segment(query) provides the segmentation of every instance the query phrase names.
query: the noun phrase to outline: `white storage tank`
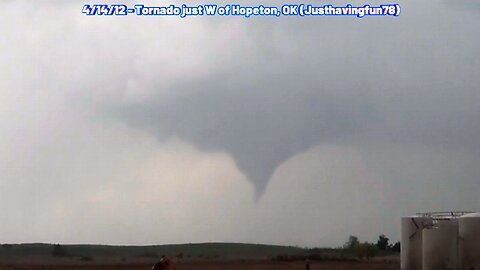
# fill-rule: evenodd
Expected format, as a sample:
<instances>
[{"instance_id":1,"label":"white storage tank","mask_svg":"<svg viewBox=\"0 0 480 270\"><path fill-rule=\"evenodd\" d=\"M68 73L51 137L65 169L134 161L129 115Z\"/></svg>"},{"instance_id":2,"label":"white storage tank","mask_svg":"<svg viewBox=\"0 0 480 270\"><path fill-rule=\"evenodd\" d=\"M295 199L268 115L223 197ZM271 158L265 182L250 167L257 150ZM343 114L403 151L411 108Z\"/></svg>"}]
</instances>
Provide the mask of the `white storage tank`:
<instances>
[{"instance_id":1,"label":"white storage tank","mask_svg":"<svg viewBox=\"0 0 480 270\"><path fill-rule=\"evenodd\" d=\"M462 216L459 220L459 248L460 270L480 270L480 213L470 213Z\"/></svg>"},{"instance_id":2,"label":"white storage tank","mask_svg":"<svg viewBox=\"0 0 480 270\"><path fill-rule=\"evenodd\" d=\"M435 219L435 225L431 228L423 230L423 250L422 254L423 262L423 270L454 270L458 269L458 218L451 217L449 218L439 218Z\"/></svg>"},{"instance_id":3,"label":"white storage tank","mask_svg":"<svg viewBox=\"0 0 480 270\"><path fill-rule=\"evenodd\" d=\"M422 270L422 231L425 225L426 219L424 216L420 216L416 215L418 216L403 217L401 221L401 270Z\"/></svg>"}]
</instances>

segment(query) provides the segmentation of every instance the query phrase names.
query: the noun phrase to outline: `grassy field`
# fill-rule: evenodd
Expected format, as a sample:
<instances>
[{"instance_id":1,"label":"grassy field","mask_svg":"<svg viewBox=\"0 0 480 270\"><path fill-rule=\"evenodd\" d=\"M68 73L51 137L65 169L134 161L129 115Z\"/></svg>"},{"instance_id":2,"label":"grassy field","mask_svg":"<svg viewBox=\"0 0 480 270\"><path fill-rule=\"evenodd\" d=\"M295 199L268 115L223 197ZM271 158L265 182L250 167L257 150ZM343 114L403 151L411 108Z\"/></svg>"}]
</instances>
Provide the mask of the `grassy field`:
<instances>
[{"instance_id":1,"label":"grassy field","mask_svg":"<svg viewBox=\"0 0 480 270\"><path fill-rule=\"evenodd\" d=\"M368 270L390 270L399 269L398 254L384 254L373 258L361 260L344 253L339 249L318 249L312 250L296 247L265 245L229 243L207 243L201 244L166 245L156 246L114 246L92 245L68 245L34 244L0 245L0 270L73 270L128 269L132 270L149 269L163 255L173 258L179 253L183 254L183 258L178 260L178 270L304 270L303 258L307 256L311 258L311 270L322 270L326 269L339 270Z\"/></svg>"},{"instance_id":2,"label":"grassy field","mask_svg":"<svg viewBox=\"0 0 480 270\"><path fill-rule=\"evenodd\" d=\"M219 261L217 262L190 262L178 263L177 270L305 270L303 262L283 262L261 261ZM62 270L66 269L71 270L98 270L102 269L109 270L117 269L142 270L151 270L151 264L147 263L138 263L136 264L125 263L121 264L88 264L66 265L26 264L4 265L0 265L0 270ZM325 261L323 262L313 262L310 269L313 270L398 270L399 266L398 262L379 261L361 262L352 262Z\"/></svg>"}]
</instances>

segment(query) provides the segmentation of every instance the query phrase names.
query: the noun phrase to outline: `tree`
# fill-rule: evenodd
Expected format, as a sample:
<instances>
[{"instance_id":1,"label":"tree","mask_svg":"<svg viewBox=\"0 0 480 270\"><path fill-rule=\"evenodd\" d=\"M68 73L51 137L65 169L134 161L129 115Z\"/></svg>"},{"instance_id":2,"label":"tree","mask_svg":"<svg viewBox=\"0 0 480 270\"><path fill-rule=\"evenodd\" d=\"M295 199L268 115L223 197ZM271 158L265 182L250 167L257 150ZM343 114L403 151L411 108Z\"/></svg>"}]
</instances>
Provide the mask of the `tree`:
<instances>
[{"instance_id":1,"label":"tree","mask_svg":"<svg viewBox=\"0 0 480 270\"><path fill-rule=\"evenodd\" d=\"M360 244L354 249L354 251L355 255L359 258L365 258L369 259L369 258L373 257L378 254L378 249L377 245L371 243L365 242Z\"/></svg>"},{"instance_id":2,"label":"tree","mask_svg":"<svg viewBox=\"0 0 480 270\"><path fill-rule=\"evenodd\" d=\"M383 235L380 235L378 240L377 241L376 245L379 250L386 251L389 247L389 238L382 234Z\"/></svg>"},{"instance_id":3,"label":"tree","mask_svg":"<svg viewBox=\"0 0 480 270\"><path fill-rule=\"evenodd\" d=\"M352 236L349 236L349 240L344 244L344 249L352 251L353 250L360 245L360 243L358 239L358 237L354 236L350 235Z\"/></svg>"},{"instance_id":4,"label":"tree","mask_svg":"<svg viewBox=\"0 0 480 270\"><path fill-rule=\"evenodd\" d=\"M401 246L400 242L396 242L395 244L391 245L390 249L395 252L400 252L401 248Z\"/></svg>"}]
</instances>

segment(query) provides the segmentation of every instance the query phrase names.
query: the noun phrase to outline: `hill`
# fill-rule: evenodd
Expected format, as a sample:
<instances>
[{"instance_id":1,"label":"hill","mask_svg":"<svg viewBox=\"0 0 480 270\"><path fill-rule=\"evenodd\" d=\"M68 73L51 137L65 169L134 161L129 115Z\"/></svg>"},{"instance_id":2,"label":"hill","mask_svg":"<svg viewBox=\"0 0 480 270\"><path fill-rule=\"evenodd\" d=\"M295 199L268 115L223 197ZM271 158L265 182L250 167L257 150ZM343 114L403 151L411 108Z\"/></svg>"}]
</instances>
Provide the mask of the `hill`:
<instances>
[{"instance_id":1,"label":"hill","mask_svg":"<svg viewBox=\"0 0 480 270\"><path fill-rule=\"evenodd\" d=\"M38 243L31 244L4 244L0 246L0 261L34 258L58 257L62 258L82 258L85 260L93 260L98 258L105 259L120 259L127 260L145 258L158 258L162 255L173 257L178 254L183 254L183 258L187 260L205 260L254 259L263 259L285 254L292 255L303 254L307 250L299 247L255 244L229 243L209 243L187 244L163 245L141 246L122 246L100 245L58 245Z\"/></svg>"}]
</instances>

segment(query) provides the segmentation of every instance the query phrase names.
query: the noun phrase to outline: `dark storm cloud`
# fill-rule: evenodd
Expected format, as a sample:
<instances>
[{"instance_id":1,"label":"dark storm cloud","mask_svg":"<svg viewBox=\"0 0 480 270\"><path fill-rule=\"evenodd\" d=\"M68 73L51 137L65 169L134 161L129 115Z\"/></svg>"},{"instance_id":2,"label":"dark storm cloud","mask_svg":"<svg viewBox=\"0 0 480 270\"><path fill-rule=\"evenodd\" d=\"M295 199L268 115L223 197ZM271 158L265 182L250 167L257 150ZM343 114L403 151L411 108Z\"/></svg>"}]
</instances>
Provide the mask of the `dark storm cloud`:
<instances>
[{"instance_id":1,"label":"dark storm cloud","mask_svg":"<svg viewBox=\"0 0 480 270\"><path fill-rule=\"evenodd\" d=\"M258 192L262 192L269 178L277 166L291 156L305 150L321 141L335 140L345 135L360 131L374 118L372 109L366 101L331 97L321 94L322 90L312 85L308 88L303 81L294 78L290 81L278 80L275 75L259 78L254 72L245 70L241 78L234 73L179 85L175 92L182 93L170 100L155 100L144 105L140 108L129 108L127 112L130 122L148 129L164 139L174 135L196 143L202 148L226 151L233 155L239 167L254 183ZM189 93L188 89L196 89Z\"/></svg>"},{"instance_id":2,"label":"dark storm cloud","mask_svg":"<svg viewBox=\"0 0 480 270\"><path fill-rule=\"evenodd\" d=\"M477 155L480 148L476 138L480 131L480 118L478 85L479 79L474 73L480 67L477 51L480 46L479 37L470 34L474 27L474 14L448 10L444 7L410 4L403 7L410 11L398 19L370 18L363 20L340 18L324 20L295 20L276 22L258 20L248 22L249 36L257 45L257 49L235 56L240 64L224 67L221 72L212 73L199 79L178 82L170 90L173 95L155 97L144 103L120 108L120 115L130 124L150 131L162 140L177 137L194 143L203 149L226 151L232 155L239 168L255 184L257 195L261 195L272 174L279 165L292 156L320 143L342 142L359 146L366 143L395 143L457 149L462 149Z\"/></svg>"}]
</instances>

